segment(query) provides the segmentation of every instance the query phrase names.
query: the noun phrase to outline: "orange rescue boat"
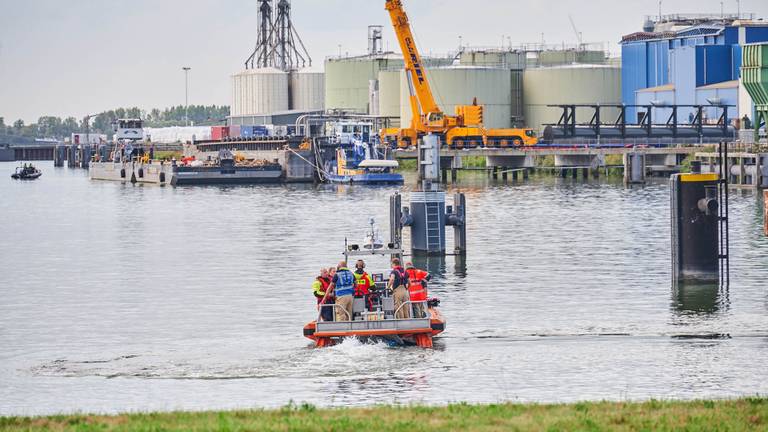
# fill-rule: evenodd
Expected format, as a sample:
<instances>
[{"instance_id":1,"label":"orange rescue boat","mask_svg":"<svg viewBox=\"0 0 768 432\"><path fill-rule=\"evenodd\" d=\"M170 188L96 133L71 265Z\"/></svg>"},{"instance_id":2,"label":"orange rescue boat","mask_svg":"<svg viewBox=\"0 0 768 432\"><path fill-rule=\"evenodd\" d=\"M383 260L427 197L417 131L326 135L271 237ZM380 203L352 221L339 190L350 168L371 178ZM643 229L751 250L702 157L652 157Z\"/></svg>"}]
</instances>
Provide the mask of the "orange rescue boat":
<instances>
[{"instance_id":1,"label":"orange rescue boat","mask_svg":"<svg viewBox=\"0 0 768 432\"><path fill-rule=\"evenodd\" d=\"M342 316L346 315L346 320L323 321L319 312L317 319L307 324L303 330L304 336L314 341L317 348L331 346L345 338L354 337L362 339L381 339L400 344L411 344L426 348L433 347L433 338L445 330L446 321L438 309L440 303L439 299L434 298L424 301L410 301L402 304L396 310L393 296L388 288L384 273L371 274L375 284L371 289L370 298L354 298L351 317L341 308ZM399 244L391 243L385 246L378 238L378 233L374 228L374 223L371 219L371 230L362 246L346 244L344 252L345 260L352 265L350 258L367 260L375 257L403 258L403 251ZM335 316L338 308L336 304L322 304L319 309L332 308ZM395 318L404 310L409 318Z\"/></svg>"}]
</instances>

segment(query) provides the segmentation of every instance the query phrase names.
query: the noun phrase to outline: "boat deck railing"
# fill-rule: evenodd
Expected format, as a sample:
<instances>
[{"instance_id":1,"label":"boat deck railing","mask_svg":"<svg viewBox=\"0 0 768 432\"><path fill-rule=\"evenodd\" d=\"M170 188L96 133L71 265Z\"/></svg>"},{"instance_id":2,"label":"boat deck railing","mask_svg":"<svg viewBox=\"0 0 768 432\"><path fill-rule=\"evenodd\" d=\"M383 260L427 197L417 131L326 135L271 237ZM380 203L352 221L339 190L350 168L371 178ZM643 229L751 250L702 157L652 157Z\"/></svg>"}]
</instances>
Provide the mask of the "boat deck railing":
<instances>
[{"instance_id":1,"label":"boat deck railing","mask_svg":"<svg viewBox=\"0 0 768 432\"><path fill-rule=\"evenodd\" d=\"M336 304L323 304L319 306L319 312L316 323L323 323L342 322L346 323L359 322L371 322L417 320L429 320L429 313L427 312L429 308L428 301L408 301L404 302L396 309L385 310L383 304L379 306L378 310L370 311L379 314L380 319L365 319L364 312L368 310L363 305L363 309L360 314L360 319L354 319L356 312L353 302L353 311L352 315L345 309ZM323 311L329 308L333 310L334 321L325 321L322 319ZM406 307L410 307L410 313L408 318L397 318L398 314ZM342 311L347 320L343 321L336 321L337 311ZM424 316L416 317L417 305L421 305Z\"/></svg>"}]
</instances>

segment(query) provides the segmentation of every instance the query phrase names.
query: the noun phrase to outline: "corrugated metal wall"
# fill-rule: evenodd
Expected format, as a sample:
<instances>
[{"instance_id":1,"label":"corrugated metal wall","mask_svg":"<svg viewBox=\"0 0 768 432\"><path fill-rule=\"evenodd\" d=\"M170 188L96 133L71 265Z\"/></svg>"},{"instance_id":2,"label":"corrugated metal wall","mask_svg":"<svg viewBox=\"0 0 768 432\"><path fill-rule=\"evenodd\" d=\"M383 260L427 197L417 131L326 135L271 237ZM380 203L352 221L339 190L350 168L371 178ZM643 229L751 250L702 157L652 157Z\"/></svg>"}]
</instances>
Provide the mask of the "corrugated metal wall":
<instances>
[{"instance_id":1,"label":"corrugated metal wall","mask_svg":"<svg viewBox=\"0 0 768 432\"><path fill-rule=\"evenodd\" d=\"M659 91L643 91L637 92L636 99L638 105L649 105L656 104L660 102L669 105L675 104L675 95L674 90L663 90ZM652 120L654 124L661 124L666 123L667 119L671 116L672 112L671 108L652 108ZM680 121L684 120L682 117Z\"/></svg>"},{"instance_id":2,"label":"corrugated metal wall","mask_svg":"<svg viewBox=\"0 0 768 432\"><path fill-rule=\"evenodd\" d=\"M636 91L649 87L647 77L647 66L646 43L640 42L638 43L627 43L622 45L622 74L621 78L622 86L622 99L623 103L630 105L634 104ZM627 108L627 118L632 119L636 117L636 110L633 108Z\"/></svg>"},{"instance_id":3,"label":"corrugated metal wall","mask_svg":"<svg viewBox=\"0 0 768 432\"><path fill-rule=\"evenodd\" d=\"M719 100L721 104L737 106L738 102L738 84L734 82L734 86L730 88L706 89L698 89L696 92L696 99L695 103L701 105L710 105L709 101ZM723 111L713 107L711 108L705 108L704 112L706 118L713 121L719 118ZM729 108L729 117L734 118L738 115L735 108Z\"/></svg>"},{"instance_id":4,"label":"corrugated metal wall","mask_svg":"<svg viewBox=\"0 0 768 432\"><path fill-rule=\"evenodd\" d=\"M698 87L709 85L732 80L732 47L721 45L705 45L696 47L696 69L695 73L696 85Z\"/></svg>"}]
</instances>

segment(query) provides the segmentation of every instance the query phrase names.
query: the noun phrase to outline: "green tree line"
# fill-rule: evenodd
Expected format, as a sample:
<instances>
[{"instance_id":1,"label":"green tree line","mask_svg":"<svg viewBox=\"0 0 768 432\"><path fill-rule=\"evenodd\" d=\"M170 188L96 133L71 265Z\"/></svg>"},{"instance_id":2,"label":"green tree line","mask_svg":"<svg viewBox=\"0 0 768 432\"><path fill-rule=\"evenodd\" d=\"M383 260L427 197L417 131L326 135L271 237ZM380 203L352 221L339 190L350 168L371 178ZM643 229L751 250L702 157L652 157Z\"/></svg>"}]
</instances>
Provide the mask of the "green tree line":
<instances>
[{"instance_id":1,"label":"green tree line","mask_svg":"<svg viewBox=\"0 0 768 432\"><path fill-rule=\"evenodd\" d=\"M88 119L84 118L79 120L73 117L62 118L53 116L41 116L36 123L27 124L22 120L17 120L11 124L6 124L4 118L0 116L0 135L14 136L33 139L38 138L47 138L62 139L68 137L73 133L85 133L86 129L93 133L112 135L112 124L116 119L135 118L142 118L145 127L159 127L182 126L187 125L187 109L183 106L175 106L163 110L155 109L144 111L138 108L120 108L103 112ZM219 124L223 122L229 114L230 110L229 106L205 105L190 105L188 109L188 119L195 125L201 126ZM86 123L89 119L88 128L86 128Z\"/></svg>"}]
</instances>

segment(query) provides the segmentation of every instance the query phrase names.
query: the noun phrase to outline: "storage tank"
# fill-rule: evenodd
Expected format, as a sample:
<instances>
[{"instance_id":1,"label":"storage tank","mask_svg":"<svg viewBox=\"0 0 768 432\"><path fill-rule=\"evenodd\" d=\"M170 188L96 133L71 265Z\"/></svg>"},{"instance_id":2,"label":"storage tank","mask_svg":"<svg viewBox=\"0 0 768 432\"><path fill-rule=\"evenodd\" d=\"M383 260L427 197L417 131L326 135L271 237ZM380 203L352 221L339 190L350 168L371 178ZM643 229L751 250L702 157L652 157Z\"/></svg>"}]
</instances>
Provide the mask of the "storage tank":
<instances>
[{"instance_id":1,"label":"storage tank","mask_svg":"<svg viewBox=\"0 0 768 432\"><path fill-rule=\"evenodd\" d=\"M484 106L484 125L489 128L507 128L512 126L512 106L521 102L512 100L512 71L507 69L470 67L456 67L427 69L427 74L433 93L438 104L446 114L454 115L456 105L470 105L476 97L479 104ZM407 79L404 70L400 74L401 125L409 125L412 117L410 105L407 103L409 95Z\"/></svg>"},{"instance_id":2,"label":"storage tank","mask_svg":"<svg viewBox=\"0 0 768 432\"><path fill-rule=\"evenodd\" d=\"M325 109L343 109L352 110L362 114L369 114L370 86L370 81L378 79L379 72L383 70L400 70L403 66L403 59L384 57L337 58L325 60Z\"/></svg>"},{"instance_id":3,"label":"storage tank","mask_svg":"<svg viewBox=\"0 0 768 432\"><path fill-rule=\"evenodd\" d=\"M291 105L290 109L306 111L311 110L320 110L324 109L325 95L325 74L320 72L299 71L291 73Z\"/></svg>"},{"instance_id":4,"label":"storage tank","mask_svg":"<svg viewBox=\"0 0 768 432\"><path fill-rule=\"evenodd\" d=\"M231 113L232 116L267 114L289 110L289 78L288 73L272 68L246 70L232 76L233 90Z\"/></svg>"},{"instance_id":5,"label":"storage tank","mask_svg":"<svg viewBox=\"0 0 768 432\"><path fill-rule=\"evenodd\" d=\"M562 114L562 109L547 106L550 105L579 104L621 104L621 68L607 65L571 65L566 66L547 68L526 69L523 78L524 109L527 126L541 133L544 124L557 122ZM608 119L618 117L618 110L605 109L602 114ZM577 122L588 122L590 118L577 118Z\"/></svg>"},{"instance_id":6,"label":"storage tank","mask_svg":"<svg viewBox=\"0 0 768 432\"><path fill-rule=\"evenodd\" d=\"M518 51L499 50L475 50L462 52L459 59L462 66L475 66L496 67L514 69L522 69L526 67L526 53Z\"/></svg>"},{"instance_id":7,"label":"storage tank","mask_svg":"<svg viewBox=\"0 0 768 432\"><path fill-rule=\"evenodd\" d=\"M378 76L379 84L379 114L383 116L394 117L398 117L398 125L401 112L401 106L402 102L400 98L401 97L400 84L400 71L381 71ZM395 123L393 126L397 126Z\"/></svg>"},{"instance_id":8,"label":"storage tank","mask_svg":"<svg viewBox=\"0 0 768 432\"><path fill-rule=\"evenodd\" d=\"M325 61L325 109L344 109L351 110L364 114L369 114L371 80L377 80L381 71L399 71L405 66L400 54L386 54L379 56L370 56L343 58L332 58ZM426 66L439 66L450 65L454 59L448 58L426 58L422 59Z\"/></svg>"}]
</instances>

